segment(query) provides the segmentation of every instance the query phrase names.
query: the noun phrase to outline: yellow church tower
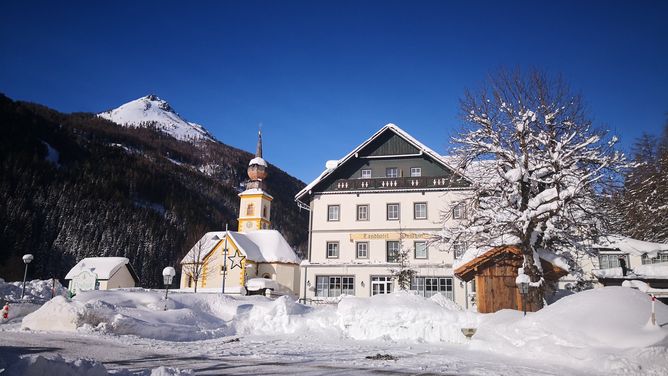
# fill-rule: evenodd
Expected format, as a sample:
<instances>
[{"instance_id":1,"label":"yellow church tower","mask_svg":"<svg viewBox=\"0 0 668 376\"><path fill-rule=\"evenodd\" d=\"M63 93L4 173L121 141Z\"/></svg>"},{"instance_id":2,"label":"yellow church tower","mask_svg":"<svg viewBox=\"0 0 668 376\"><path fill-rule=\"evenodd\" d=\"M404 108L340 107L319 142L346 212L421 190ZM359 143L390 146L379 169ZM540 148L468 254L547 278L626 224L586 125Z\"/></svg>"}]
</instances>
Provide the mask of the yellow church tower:
<instances>
[{"instance_id":1,"label":"yellow church tower","mask_svg":"<svg viewBox=\"0 0 668 376\"><path fill-rule=\"evenodd\" d=\"M258 140L255 158L250 161L247 171L250 180L246 183L246 190L239 194L240 200L240 211L238 221L238 232L249 232L262 229L270 229L271 202L274 198L264 191L265 187L264 181L268 175L266 162L262 157L262 141L261 130L258 133Z\"/></svg>"}]
</instances>

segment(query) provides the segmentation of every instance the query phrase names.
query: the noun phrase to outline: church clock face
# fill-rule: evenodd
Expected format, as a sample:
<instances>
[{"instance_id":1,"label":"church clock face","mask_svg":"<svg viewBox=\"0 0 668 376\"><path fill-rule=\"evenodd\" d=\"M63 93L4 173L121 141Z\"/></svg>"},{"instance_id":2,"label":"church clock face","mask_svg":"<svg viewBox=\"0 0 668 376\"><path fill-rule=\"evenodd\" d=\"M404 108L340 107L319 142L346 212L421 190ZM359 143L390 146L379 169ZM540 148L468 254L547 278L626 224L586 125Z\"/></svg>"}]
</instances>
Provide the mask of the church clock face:
<instances>
[{"instance_id":1,"label":"church clock face","mask_svg":"<svg viewBox=\"0 0 668 376\"><path fill-rule=\"evenodd\" d=\"M253 223L251 222L246 222L245 226L248 230L249 229L253 228Z\"/></svg>"}]
</instances>

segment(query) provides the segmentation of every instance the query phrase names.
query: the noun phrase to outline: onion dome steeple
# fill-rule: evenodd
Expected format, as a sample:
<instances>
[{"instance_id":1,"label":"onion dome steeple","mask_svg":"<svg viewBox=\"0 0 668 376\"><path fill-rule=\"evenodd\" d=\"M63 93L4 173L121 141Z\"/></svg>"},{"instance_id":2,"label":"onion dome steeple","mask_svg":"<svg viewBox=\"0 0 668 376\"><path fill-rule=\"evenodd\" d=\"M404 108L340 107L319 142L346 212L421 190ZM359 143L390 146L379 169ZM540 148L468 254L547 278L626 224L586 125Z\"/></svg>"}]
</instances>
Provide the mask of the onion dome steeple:
<instances>
[{"instance_id":1,"label":"onion dome steeple","mask_svg":"<svg viewBox=\"0 0 668 376\"><path fill-rule=\"evenodd\" d=\"M267 169L267 165L266 161L262 157L262 136L261 129L258 133L258 139L255 157L249 162L249 166L247 170L248 175L250 180L246 187L249 188L263 188L263 181L268 175Z\"/></svg>"}]
</instances>

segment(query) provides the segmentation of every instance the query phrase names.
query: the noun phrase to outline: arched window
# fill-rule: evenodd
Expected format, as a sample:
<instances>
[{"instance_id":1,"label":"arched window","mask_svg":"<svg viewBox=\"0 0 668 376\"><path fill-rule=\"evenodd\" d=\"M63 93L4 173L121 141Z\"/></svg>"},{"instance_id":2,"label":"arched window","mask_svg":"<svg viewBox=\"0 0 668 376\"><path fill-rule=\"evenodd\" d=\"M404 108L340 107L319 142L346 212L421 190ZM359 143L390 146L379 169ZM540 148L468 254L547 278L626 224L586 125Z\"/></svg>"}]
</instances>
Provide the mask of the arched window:
<instances>
[{"instance_id":1,"label":"arched window","mask_svg":"<svg viewBox=\"0 0 668 376\"><path fill-rule=\"evenodd\" d=\"M264 275L263 273L263 278L267 279L271 279L271 278L270 274L266 273Z\"/></svg>"},{"instance_id":2,"label":"arched window","mask_svg":"<svg viewBox=\"0 0 668 376\"><path fill-rule=\"evenodd\" d=\"M263 206L263 217L266 218L267 218L267 214L268 210L267 206Z\"/></svg>"},{"instance_id":3,"label":"arched window","mask_svg":"<svg viewBox=\"0 0 668 376\"><path fill-rule=\"evenodd\" d=\"M253 216L255 214L254 211L254 205L253 203L249 203L247 207L246 214L248 216Z\"/></svg>"}]
</instances>

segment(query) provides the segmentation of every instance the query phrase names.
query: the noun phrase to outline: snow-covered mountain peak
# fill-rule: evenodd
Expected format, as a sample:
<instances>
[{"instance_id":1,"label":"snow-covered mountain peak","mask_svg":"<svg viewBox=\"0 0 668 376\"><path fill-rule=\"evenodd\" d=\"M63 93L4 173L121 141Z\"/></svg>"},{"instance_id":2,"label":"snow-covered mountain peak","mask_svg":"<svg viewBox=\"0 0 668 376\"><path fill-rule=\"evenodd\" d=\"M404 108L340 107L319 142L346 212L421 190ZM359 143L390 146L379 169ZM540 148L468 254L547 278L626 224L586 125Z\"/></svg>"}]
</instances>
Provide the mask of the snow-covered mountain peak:
<instances>
[{"instance_id":1,"label":"snow-covered mountain peak","mask_svg":"<svg viewBox=\"0 0 668 376\"><path fill-rule=\"evenodd\" d=\"M207 140L216 140L202 125L189 122L178 114L170 105L170 104L156 95L151 94L129 102L115 109L98 114L99 117L109 120L120 125L134 127L143 127L154 126L160 130L180 140L192 141Z\"/></svg>"}]
</instances>

